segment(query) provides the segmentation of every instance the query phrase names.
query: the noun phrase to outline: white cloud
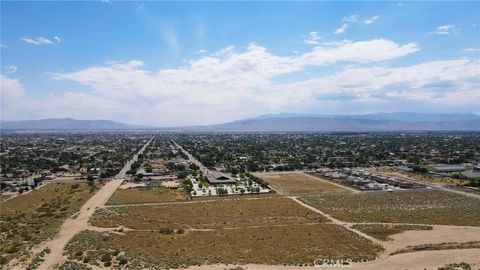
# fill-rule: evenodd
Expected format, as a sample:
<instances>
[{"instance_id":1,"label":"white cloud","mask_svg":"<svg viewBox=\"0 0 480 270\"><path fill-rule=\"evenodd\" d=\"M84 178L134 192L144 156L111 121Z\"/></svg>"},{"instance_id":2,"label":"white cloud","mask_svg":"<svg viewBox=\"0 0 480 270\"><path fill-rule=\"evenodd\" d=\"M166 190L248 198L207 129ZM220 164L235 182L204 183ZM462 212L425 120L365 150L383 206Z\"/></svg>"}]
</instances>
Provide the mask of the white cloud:
<instances>
[{"instance_id":1,"label":"white cloud","mask_svg":"<svg viewBox=\"0 0 480 270\"><path fill-rule=\"evenodd\" d=\"M358 15L356 14L352 15L349 15L351 16L345 17L341 20L344 22L346 22L353 23L358 21Z\"/></svg>"},{"instance_id":2,"label":"white cloud","mask_svg":"<svg viewBox=\"0 0 480 270\"><path fill-rule=\"evenodd\" d=\"M279 56L271 54L266 48L251 43L244 52L237 52L233 45L190 62L185 66L174 69L164 69L157 71L148 71L140 61L114 62L104 66L95 66L75 72L53 74L52 78L58 80L72 80L92 87L97 96L123 104L122 110L132 107L145 109L140 119L145 121L145 115L156 115L150 119L164 125L214 123L255 115L284 105L277 105L277 94L266 91L272 87L274 78L294 72L303 70L309 66L327 65L339 62L349 62L368 63L392 59L416 52L419 48L413 43L400 45L388 40L377 39L369 41L353 42L344 41L326 46L318 46L306 53L289 56ZM129 117L133 117L138 113L132 113Z\"/></svg>"},{"instance_id":3,"label":"white cloud","mask_svg":"<svg viewBox=\"0 0 480 270\"><path fill-rule=\"evenodd\" d=\"M374 16L369 19L367 19L363 21L365 25L366 24L371 24L380 18L378 17L380 16Z\"/></svg>"},{"instance_id":4,"label":"white cloud","mask_svg":"<svg viewBox=\"0 0 480 270\"><path fill-rule=\"evenodd\" d=\"M56 43L60 43L61 41L61 39L59 37L55 36L51 39L50 39L43 37L38 37L34 38L26 37L22 38L23 41L30 44L37 45L43 45L47 44L48 45L52 45Z\"/></svg>"},{"instance_id":5,"label":"white cloud","mask_svg":"<svg viewBox=\"0 0 480 270\"><path fill-rule=\"evenodd\" d=\"M199 49L194 52L196 54L203 54L208 52L208 50L204 49Z\"/></svg>"},{"instance_id":6,"label":"white cloud","mask_svg":"<svg viewBox=\"0 0 480 270\"><path fill-rule=\"evenodd\" d=\"M0 92L1 96L0 101L1 120L5 120L12 117L17 117L23 114L26 109L24 102L25 96L25 92L18 79L13 79L6 76L0 74Z\"/></svg>"},{"instance_id":7,"label":"white cloud","mask_svg":"<svg viewBox=\"0 0 480 270\"><path fill-rule=\"evenodd\" d=\"M306 44L313 45L318 45L321 38L317 32L312 31L311 33L310 31L306 39L304 39L304 43Z\"/></svg>"},{"instance_id":8,"label":"white cloud","mask_svg":"<svg viewBox=\"0 0 480 270\"><path fill-rule=\"evenodd\" d=\"M428 33L430 34L445 35L449 35L456 32L457 30L456 26L454 25L441 25L436 28L436 31Z\"/></svg>"},{"instance_id":9,"label":"white cloud","mask_svg":"<svg viewBox=\"0 0 480 270\"><path fill-rule=\"evenodd\" d=\"M401 46L389 40L381 39L374 39L374 40L354 42L349 41L345 41L334 43L330 46L320 46L313 48L311 52L306 53L300 57L305 60L305 62L311 65L331 64L341 61L349 62L366 63L389 60L407 55L418 51L419 49L415 43L408 43Z\"/></svg>"},{"instance_id":10,"label":"white cloud","mask_svg":"<svg viewBox=\"0 0 480 270\"><path fill-rule=\"evenodd\" d=\"M6 76L2 75L0 75L0 83L2 91L1 90L2 99L2 103L7 103L12 102L21 98L23 98L24 94L24 90L20 83L18 79L12 79Z\"/></svg>"},{"instance_id":11,"label":"white cloud","mask_svg":"<svg viewBox=\"0 0 480 270\"><path fill-rule=\"evenodd\" d=\"M12 66L6 66L4 67L6 71L6 72L11 74L15 73L18 69L16 66L10 65Z\"/></svg>"},{"instance_id":12,"label":"white cloud","mask_svg":"<svg viewBox=\"0 0 480 270\"><path fill-rule=\"evenodd\" d=\"M467 48L463 50L466 52L476 52L480 51L480 48Z\"/></svg>"},{"instance_id":13,"label":"white cloud","mask_svg":"<svg viewBox=\"0 0 480 270\"><path fill-rule=\"evenodd\" d=\"M420 110L428 108L434 111L467 112L479 112L480 94L478 90L480 86L480 60L457 59L446 61L435 61L404 67L388 67L378 66L362 68L349 67L340 72L331 75L300 82L277 86L274 92L282 92L283 104L289 100L294 100L299 103L304 100L304 107L336 106L332 109L354 113L361 112L363 103L365 109L380 111L384 110L391 111Z\"/></svg>"},{"instance_id":14,"label":"white cloud","mask_svg":"<svg viewBox=\"0 0 480 270\"><path fill-rule=\"evenodd\" d=\"M335 34L344 34L347 30L349 28L349 24L343 23L345 24L343 24L338 28L336 29Z\"/></svg>"},{"instance_id":15,"label":"white cloud","mask_svg":"<svg viewBox=\"0 0 480 270\"><path fill-rule=\"evenodd\" d=\"M314 47L307 52L285 56L274 55L262 46L251 44L244 50L238 51L232 46L189 62L184 66L170 69L148 70L141 61L113 62L68 73L56 73L51 75L53 79L74 81L91 87L93 91L79 93L73 92L41 98L31 99L25 97L17 80L8 80L17 95L17 101L6 104L7 117L15 117L27 108L35 114L35 118L66 116L83 119L106 118L132 123L160 125L164 126L219 123L266 113L288 111L317 111L321 107L323 113L360 113L366 111L404 110L405 106L422 109L438 107L445 111L473 110L480 101L478 90L480 85L479 61L464 59L429 62L412 66L389 67L383 62L414 53L420 49L413 43L399 44L384 38L357 42L343 41ZM319 75L311 74L312 78L286 83L276 79L300 71L305 71L311 66L326 66L337 63L347 63L348 67L338 72ZM364 63L360 67L350 65L355 63ZM2 78L2 91L4 86Z\"/></svg>"}]
</instances>

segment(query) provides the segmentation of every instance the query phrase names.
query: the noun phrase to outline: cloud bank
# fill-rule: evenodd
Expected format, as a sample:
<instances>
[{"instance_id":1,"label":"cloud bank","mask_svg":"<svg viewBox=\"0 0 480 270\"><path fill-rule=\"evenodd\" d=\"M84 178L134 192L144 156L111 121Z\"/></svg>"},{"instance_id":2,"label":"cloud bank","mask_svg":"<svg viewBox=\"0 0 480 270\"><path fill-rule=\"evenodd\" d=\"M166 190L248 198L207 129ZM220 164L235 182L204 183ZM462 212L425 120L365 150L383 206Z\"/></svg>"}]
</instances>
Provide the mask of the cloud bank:
<instances>
[{"instance_id":1,"label":"cloud bank","mask_svg":"<svg viewBox=\"0 0 480 270\"><path fill-rule=\"evenodd\" d=\"M92 90L85 92L74 92L34 99L27 97L19 81L2 75L2 97L2 114L12 118L53 117L66 116L83 119L107 118L132 123L168 126L209 124L229 121L261 114L279 112L358 113L381 111L419 111L440 108L444 111L472 111L480 101L480 62L476 60L460 59L428 62L409 66L388 67L388 61L409 55L420 50L415 43L398 44L388 39L373 39L359 42L344 41L314 46L305 53L286 56L272 54L264 47L253 43L243 50L230 46L216 52L202 55L184 66L172 69L150 70L139 60L112 62L71 72L51 73L51 79L59 81L71 81L87 86ZM341 68L337 71L329 74L312 72L308 78L292 80L290 76L315 69L329 68L334 65ZM28 112L21 112L24 107L30 108Z\"/></svg>"}]
</instances>

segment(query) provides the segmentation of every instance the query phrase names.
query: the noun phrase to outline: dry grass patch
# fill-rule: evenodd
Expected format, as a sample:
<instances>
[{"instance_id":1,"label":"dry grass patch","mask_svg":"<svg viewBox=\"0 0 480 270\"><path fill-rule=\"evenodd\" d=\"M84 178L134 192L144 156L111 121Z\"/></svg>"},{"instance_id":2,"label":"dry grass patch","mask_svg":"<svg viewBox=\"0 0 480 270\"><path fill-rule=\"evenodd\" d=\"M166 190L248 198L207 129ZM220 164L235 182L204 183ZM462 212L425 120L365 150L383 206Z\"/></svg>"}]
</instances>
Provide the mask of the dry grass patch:
<instances>
[{"instance_id":1,"label":"dry grass patch","mask_svg":"<svg viewBox=\"0 0 480 270\"><path fill-rule=\"evenodd\" d=\"M172 189L161 187L160 188L142 189L118 189L113 195L107 203L107 205L131 204L148 203L170 202L177 201L182 201L188 198L184 190L182 189Z\"/></svg>"},{"instance_id":2,"label":"dry grass patch","mask_svg":"<svg viewBox=\"0 0 480 270\"><path fill-rule=\"evenodd\" d=\"M313 195L301 197L301 200L321 210L335 218L348 222L397 223L428 224L472 226L480 226L480 200L478 199L446 191L416 190L417 191L397 192L367 192L359 194L347 194Z\"/></svg>"},{"instance_id":3,"label":"dry grass patch","mask_svg":"<svg viewBox=\"0 0 480 270\"><path fill-rule=\"evenodd\" d=\"M1 211L1 219L0 223L1 237L0 250L6 260L1 260L6 262L30 249L34 245L38 244L45 240L54 236L58 231L65 219L80 209L80 208L95 192L99 188L95 186L91 189L86 182L69 182L67 183L52 183L40 188L25 194L0 203Z\"/></svg>"},{"instance_id":4,"label":"dry grass patch","mask_svg":"<svg viewBox=\"0 0 480 270\"><path fill-rule=\"evenodd\" d=\"M15 195L10 194L6 194L2 192L0 192L0 201L4 201L7 200L13 196Z\"/></svg>"},{"instance_id":5,"label":"dry grass patch","mask_svg":"<svg viewBox=\"0 0 480 270\"><path fill-rule=\"evenodd\" d=\"M302 173L271 173L267 174L255 174L264 180L274 189L278 192L283 195L297 195L308 194L331 193L351 193L352 191L348 189L331 183L318 177L313 176Z\"/></svg>"},{"instance_id":6,"label":"dry grass patch","mask_svg":"<svg viewBox=\"0 0 480 270\"><path fill-rule=\"evenodd\" d=\"M398 254L415 252L424 251L441 250L464 249L480 249L480 241L472 241L468 242L461 243L455 242L447 242L435 244L425 244L412 246L408 246L405 248L396 251L391 253L390 255L394 255Z\"/></svg>"},{"instance_id":7,"label":"dry grass patch","mask_svg":"<svg viewBox=\"0 0 480 270\"><path fill-rule=\"evenodd\" d=\"M351 227L363 232L375 238L386 241L389 240L393 240L389 236L407 231L418 230L432 230L433 226L410 225L395 225L373 224L357 224Z\"/></svg>"},{"instance_id":8,"label":"dry grass patch","mask_svg":"<svg viewBox=\"0 0 480 270\"><path fill-rule=\"evenodd\" d=\"M289 198L265 198L261 199L254 199L215 201L203 201L184 203L176 203L160 205L135 206L117 207L110 207L96 211L91 219L91 223L96 226L105 227L112 227L123 226L133 229L150 229L154 230L165 227L178 228L188 228L207 229L264 225L310 223L315 223L327 221L324 217L306 208L301 206Z\"/></svg>"},{"instance_id":9,"label":"dry grass patch","mask_svg":"<svg viewBox=\"0 0 480 270\"><path fill-rule=\"evenodd\" d=\"M315 225L292 225L280 227L243 228L233 230L193 231L183 234L172 234L168 235L152 232L128 232L123 235L108 235L90 231L86 231L74 237L65 250L71 259L84 260L85 256L89 262L98 262L103 253L118 250L125 253L128 263L126 267L130 269L141 269L151 267L170 267L174 268L191 265L224 263L233 264L249 264L247 263L278 265L310 265L318 258L349 258L355 261L375 259L382 248L359 236L339 226L331 224L319 224ZM79 251L83 251L82 256L75 256Z\"/></svg>"}]
</instances>

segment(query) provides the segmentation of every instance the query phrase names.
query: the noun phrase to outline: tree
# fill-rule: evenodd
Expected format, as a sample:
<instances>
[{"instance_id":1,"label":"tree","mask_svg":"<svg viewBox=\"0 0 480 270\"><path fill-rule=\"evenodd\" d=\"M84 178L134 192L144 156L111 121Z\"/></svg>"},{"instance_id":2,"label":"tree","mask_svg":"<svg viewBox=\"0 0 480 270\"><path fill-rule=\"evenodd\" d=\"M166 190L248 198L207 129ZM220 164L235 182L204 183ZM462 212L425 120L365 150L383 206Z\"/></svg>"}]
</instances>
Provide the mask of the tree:
<instances>
[{"instance_id":1,"label":"tree","mask_svg":"<svg viewBox=\"0 0 480 270\"><path fill-rule=\"evenodd\" d=\"M88 175L87 178L88 187L89 186L91 187L94 186L94 179L92 175Z\"/></svg>"},{"instance_id":2,"label":"tree","mask_svg":"<svg viewBox=\"0 0 480 270\"><path fill-rule=\"evenodd\" d=\"M184 171L182 171L178 173L177 177L181 179L183 179L187 177L188 175L188 173Z\"/></svg>"},{"instance_id":3,"label":"tree","mask_svg":"<svg viewBox=\"0 0 480 270\"><path fill-rule=\"evenodd\" d=\"M227 189L223 188L218 188L217 190L217 194L220 195L227 195L228 193Z\"/></svg>"},{"instance_id":4,"label":"tree","mask_svg":"<svg viewBox=\"0 0 480 270\"><path fill-rule=\"evenodd\" d=\"M183 182L184 189L189 193L193 190L193 186L191 181L188 179L184 179Z\"/></svg>"},{"instance_id":5,"label":"tree","mask_svg":"<svg viewBox=\"0 0 480 270\"><path fill-rule=\"evenodd\" d=\"M415 172L423 173L427 173L430 171L425 167L414 167L413 170Z\"/></svg>"},{"instance_id":6,"label":"tree","mask_svg":"<svg viewBox=\"0 0 480 270\"><path fill-rule=\"evenodd\" d=\"M136 170L132 168L131 169L127 171L127 175L128 174L132 176L136 174Z\"/></svg>"}]
</instances>

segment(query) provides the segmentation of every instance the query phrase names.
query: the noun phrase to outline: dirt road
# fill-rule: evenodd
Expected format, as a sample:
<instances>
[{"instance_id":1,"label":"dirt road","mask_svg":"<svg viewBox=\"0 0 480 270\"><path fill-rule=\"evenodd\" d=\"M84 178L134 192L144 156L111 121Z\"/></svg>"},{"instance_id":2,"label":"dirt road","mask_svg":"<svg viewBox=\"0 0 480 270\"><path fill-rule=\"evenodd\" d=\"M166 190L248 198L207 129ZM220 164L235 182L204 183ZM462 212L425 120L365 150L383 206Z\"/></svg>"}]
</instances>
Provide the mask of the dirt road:
<instances>
[{"instance_id":1,"label":"dirt road","mask_svg":"<svg viewBox=\"0 0 480 270\"><path fill-rule=\"evenodd\" d=\"M436 269L449 263L465 261L475 266L480 266L480 249L441 250L414 252L402 254L390 255L392 253L408 246L412 246L426 244L438 244L448 242L452 242L463 243L471 241L480 241L480 227L459 226L431 225L434 228L430 231L408 231L391 236L394 241L382 241L374 238L362 232L352 228L355 223L344 222L336 219L313 207L303 202L294 196L290 196L290 198L305 207L324 216L333 223L343 227L363 237L383 246L385 250L377 260L361 263L354 263L351 269L371 269L375 270L392 269ZM267 269L267 268L256 265L250 265L249 269ZM272 266L271 269L284 269L286 268Z\"/></svg>"},{"instance_id":2,"label":"dirt road","mask_svg":"<svg viewBox=\"0 0 480 270\"><path fill-rule=\"evenodd\" d=\"M433 270L450 263L455 262L468 262L472 267L472 269L477 269L480 265L480 258L479 260L480 249L461 249L457 250L424 251L413 253L397 255L381 262L375 261L368 264L359 264L355 263L350 267L339 267L327 266L321 267L309 266L297 267L293 266L271 265L245 264L247 265L232 265L220 264L210 265L192 266L185 269L187 270L216 270L233 269L236 267L241 267L247 270L287 270L300 269L307 270L330 269L374 270L402 270L406 269L413 270L425 270L423 269Z\"/></svg>"},{"instance_id":3,"label":"dirt road","mask_svg":"<svg viewBox=\"0 0 480 270\"><path fill-rule=\"evenodd\" d=\"M45 259L37 269L41 270L53 269L65 260L63 253L65 247L72 237L78 233L89 228L88 221L98 207L105 207L105 204L122 183L127 172L131 166L137 159L139 154L141 154L154 138L152 137L122 169L113 180L108 182L82 206L79 212L72 217L65 220L59 232L55 238L43 244L38 248L36 250L40 251L47 247L52 251L48 254L46 254ZM17 265L11 269L24 269L23 265Z\"/></svg>"},{"instance_id":4,"label":"dirt road","mask_svg":"<svg viewBox=\"0 0 480 270\"><path fill-rule=\"evenodd\" d=\"M341 226L348 230L365 238L373 242L381 245L382 244L379 240L368 235L358 230L354 229L350 227L350 223L347 223L334 218L329 215L326 214L320 210L303 202L296 197L294 196L289 196L289 199L290 198L302 206L322 215L328 219L334 224Z\"/></svg>"}]
</instances>

